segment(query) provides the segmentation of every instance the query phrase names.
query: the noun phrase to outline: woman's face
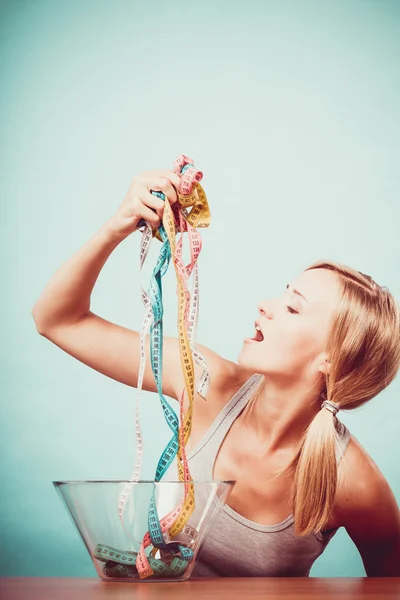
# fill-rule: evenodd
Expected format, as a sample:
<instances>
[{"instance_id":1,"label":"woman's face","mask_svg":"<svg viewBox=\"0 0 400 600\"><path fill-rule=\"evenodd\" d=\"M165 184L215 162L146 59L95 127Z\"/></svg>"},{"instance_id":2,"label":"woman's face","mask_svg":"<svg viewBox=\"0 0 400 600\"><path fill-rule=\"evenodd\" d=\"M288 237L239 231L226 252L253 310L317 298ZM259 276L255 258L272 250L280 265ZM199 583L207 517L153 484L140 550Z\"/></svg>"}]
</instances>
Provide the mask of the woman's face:
<instances>
[{"instance_id":1,"label":"woman's face","mask_svg":"<svg viewBox=\"0 0 400 600\"><path fill-rule=\"evenodd\" d=\"M287 382L301 378L305 380L312 378L320 372L320 365L327 358L324 353L331 318L335 307L339 301L340 289L338 274L327 269L313 269L301 273L278 298L261 301L258 307L259 313L257 320L263 335L263 341L244 341L238 360L239 365L246 369ZM253 338L257 334L254 327ZM293 291L298 290L301 296Z\"/></svg>"}]
</instances>

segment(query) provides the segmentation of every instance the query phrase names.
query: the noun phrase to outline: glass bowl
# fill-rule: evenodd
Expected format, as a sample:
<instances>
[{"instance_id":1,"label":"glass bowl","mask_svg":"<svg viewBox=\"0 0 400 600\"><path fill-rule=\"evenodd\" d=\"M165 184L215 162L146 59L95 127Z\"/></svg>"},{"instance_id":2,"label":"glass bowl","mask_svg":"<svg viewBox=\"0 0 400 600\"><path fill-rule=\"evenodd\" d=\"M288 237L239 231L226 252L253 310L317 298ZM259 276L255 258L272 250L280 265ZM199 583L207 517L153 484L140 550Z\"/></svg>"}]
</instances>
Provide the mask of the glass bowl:
<instances>
[{"instance_id":1,"label":"glass bowl","mask_svg":"<svg viewBox=\"0 0 400 600\"><path fill-rule=\"evenodd\" d=\"M218 517L236 481L211 480L207 481L173 481L87 480L83 481L52 481L55 489L72 519L89 553L99 577L104 581L145 582L156 581L183 581L189 579L195 564L198 553L215 521Z\"/></svg>"}]
</instances>

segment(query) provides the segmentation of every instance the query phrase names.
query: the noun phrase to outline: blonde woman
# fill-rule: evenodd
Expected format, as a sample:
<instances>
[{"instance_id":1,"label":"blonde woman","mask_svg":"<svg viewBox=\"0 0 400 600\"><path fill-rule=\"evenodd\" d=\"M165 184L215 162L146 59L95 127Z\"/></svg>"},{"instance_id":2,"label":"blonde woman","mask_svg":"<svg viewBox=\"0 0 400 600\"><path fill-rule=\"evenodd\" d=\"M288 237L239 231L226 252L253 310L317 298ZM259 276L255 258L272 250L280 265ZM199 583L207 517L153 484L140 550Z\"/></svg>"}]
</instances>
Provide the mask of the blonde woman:
<instances>
[{"instance_id":1,"label":"blonde woman","mask_svg":"<svg viewBox=\"0 0 400 600\"><path fill-rule=\"evenodd\" d=\"M201 550L192 576L308 576L312 565L339 528L344 527L360 552L367 576L400 576L400 517L398 505L386 479L370 456L338 418L338 411L356 409L377 395L394 380L400 366L400 309L390 292L356 269L325 260L312 265L297 276L277 298L260 301L253 340L245 340L236 363L223 358L205 346L198 344L208 363L211 381L207 402L195 394L192 431L188 449L190 471L194 480L211 478L237 481L219 520ZM164 203L149 190L162 190L172 204L177 201L178 176L171 170L148 171L135 177L121 205L110 220L54 274L32 310L38 332L82 362L109 377L134 388L137 384L140 360L139 333L103 319L90 310L91 293L104 263L119 243L136 230L141 217L157 228L161 223ZM177 338L164 338L162 385L165 395L179 400L184 386ZM157 392L149 358L149 335L143 389ZM202 370L196 365L196 382Z\"/></svg>"}]
</instances>

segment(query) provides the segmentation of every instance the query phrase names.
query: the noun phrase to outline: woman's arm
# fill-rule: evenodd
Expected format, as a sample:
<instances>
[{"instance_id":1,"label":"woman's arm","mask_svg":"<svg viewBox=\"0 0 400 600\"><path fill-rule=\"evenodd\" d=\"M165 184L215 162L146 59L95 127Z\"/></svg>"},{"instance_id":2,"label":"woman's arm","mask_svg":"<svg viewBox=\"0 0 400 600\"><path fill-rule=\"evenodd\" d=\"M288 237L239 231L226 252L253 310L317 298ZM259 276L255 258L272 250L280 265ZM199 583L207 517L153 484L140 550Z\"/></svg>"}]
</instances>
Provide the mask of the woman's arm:
<instances>
[{"instance_id":1,"label":"woman's arm","mask_svg":"<svg viewBox=\"0 0 400 600\"><path fill-rule=\"evenodd\" d=\"M381 577L385 576L400 577L400 511L395 497L386 479L369 457L365 457L362 463L348 480L346 499L346 504L342 514L342 523L361 555L367 576Z\"/></svg>"},{"instance_id":2,"label":"woman's arm","mask_svg":"<svg viewBox=\"0 0 400 600\"><path fill-rule=\"evenodd\" d=\"M37 331L67 353L88 366L117 381L133 387L137 387L139 370L141 362L140 341L140 333L111 322L93 313L90 309L91 293L103 266L114 249L124 239L124 235L117 235L110 222L105 223L95 235L71 256L53 275L32 310ZM163 349L162 389L164 394L179 400L185 386L181 363L178 338L163 336ZM228 388L236 365L204 346L196 343L196 347L203 355L207 363L210 380L209 398L214 397L219 398L222 392ZM146 360L142 388L147 391L158 392L151 365L150 350L150 336L147 334L145 345ZM195 363L195 375L198 382L203 370ZM188 398L185 394L184 406L186 412L188 408Z\"/></svg>"},{"instance_id":3,"label":"woman's arm","mask_svg":"<svg viewBox=\"0 0 400 600\"><path fill-rule=\"evenodd\" d=\"M92 238L60 267L53 276L32 309L32 313L39 333L63 326L78 323L89 314L91 293L101 270L112 252L121 241L137 230L137 226L142 218L155 228L159 227L163 216L164 202L152 194L149 190L161 190L172 205L178 199L174 185L179 188L182 179L173 171L166 168L142 173L134 177L123 201L113 216L105 222Z\"/></svg>"},{"instance_id":4,"label":"woman's arm","mask_svg":"<svg viewBox=\"0 0 400 600\"><path fill-rule=\"evenodd\" d=\"M124 238L114 234L108 221L54 273L33 307L32 312L37 329L40 334L56 327L70 325L78 322L89 313L91 296L94 286L105 263L113 251Z\"/></svg>"}]
</instances>

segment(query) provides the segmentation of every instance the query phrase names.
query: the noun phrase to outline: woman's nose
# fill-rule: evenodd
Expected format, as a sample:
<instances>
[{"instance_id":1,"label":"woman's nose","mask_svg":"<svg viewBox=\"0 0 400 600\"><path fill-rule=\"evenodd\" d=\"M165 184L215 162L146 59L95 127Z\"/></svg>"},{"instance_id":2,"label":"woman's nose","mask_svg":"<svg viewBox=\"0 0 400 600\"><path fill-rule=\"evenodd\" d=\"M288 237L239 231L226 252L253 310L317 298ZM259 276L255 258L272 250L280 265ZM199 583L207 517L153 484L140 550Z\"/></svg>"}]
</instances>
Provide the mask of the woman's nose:
<instances>
[{"instance_id":1,"label":"woman's nose","mask_svg":"<svg viewBox=\"0 0 400 600\"><path fill-rule=\"evenodd\" d=\"M267 317L265 318L271 319L272 317L272 308L271 303L267 301L264 301L258 305L258 309L261 315Z\"/></svg>"}]
</instances>

